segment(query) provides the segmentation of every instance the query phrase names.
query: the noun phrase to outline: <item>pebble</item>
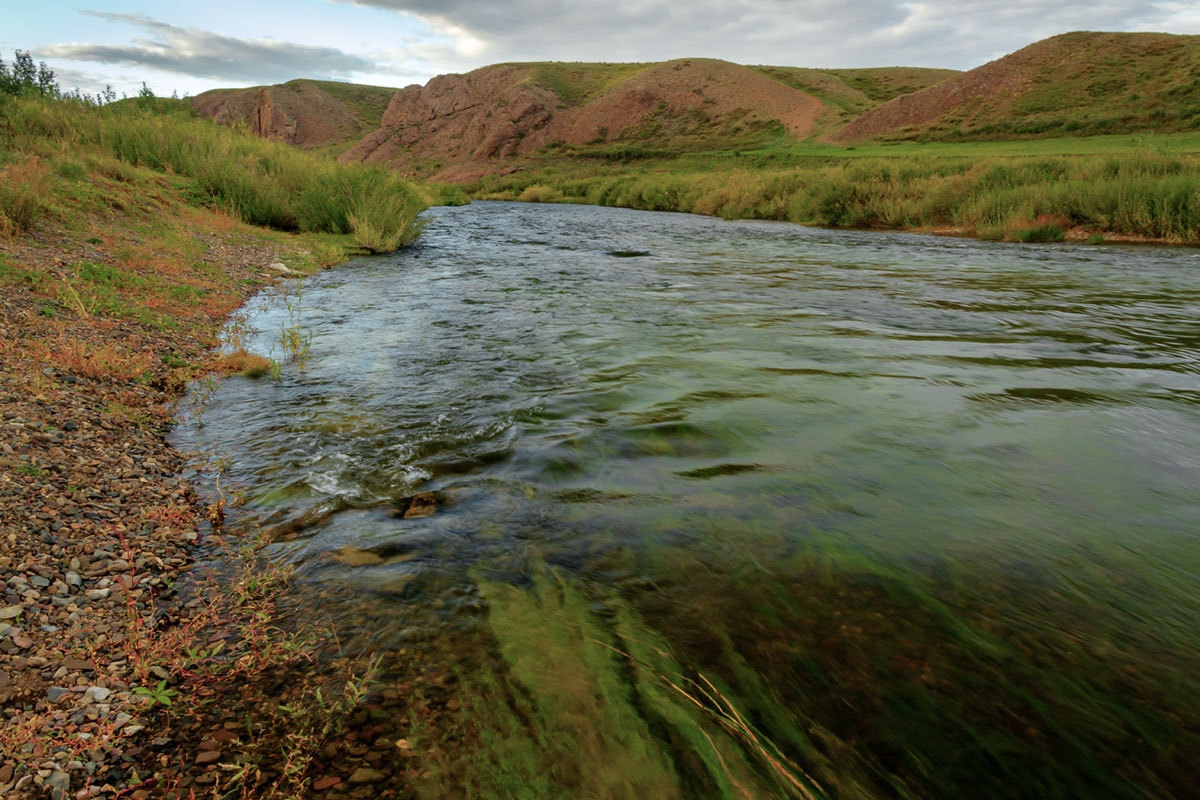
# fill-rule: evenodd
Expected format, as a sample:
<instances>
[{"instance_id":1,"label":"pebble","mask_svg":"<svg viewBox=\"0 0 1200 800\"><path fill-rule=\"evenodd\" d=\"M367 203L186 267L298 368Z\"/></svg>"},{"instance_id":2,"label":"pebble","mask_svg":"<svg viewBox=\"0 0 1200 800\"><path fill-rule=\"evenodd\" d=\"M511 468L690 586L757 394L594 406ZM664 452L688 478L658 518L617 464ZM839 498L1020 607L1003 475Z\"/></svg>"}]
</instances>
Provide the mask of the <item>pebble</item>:
<instances>
[{"instance_id":1,"label":"pebble","mask_svg":"<svg viewBox=\"0 0 1200 800\"><path fill-rule=\"evenodd\" d=\"M387 778L386 773L378 770L366 767L360 767L352 773L348 779L349 783L358 785L365 784L371 784L381 782Z\"/></svg>"}]
</instances>

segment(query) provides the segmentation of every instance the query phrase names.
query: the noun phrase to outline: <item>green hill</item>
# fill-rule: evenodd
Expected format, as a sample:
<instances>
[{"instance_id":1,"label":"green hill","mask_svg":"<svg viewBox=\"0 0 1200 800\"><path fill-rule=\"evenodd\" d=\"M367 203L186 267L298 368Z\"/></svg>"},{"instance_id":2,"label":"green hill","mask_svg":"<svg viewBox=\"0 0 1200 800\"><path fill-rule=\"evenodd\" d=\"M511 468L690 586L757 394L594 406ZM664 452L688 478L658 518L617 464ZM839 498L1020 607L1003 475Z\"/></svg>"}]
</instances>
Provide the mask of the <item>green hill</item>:
<instances>
[{"instance_id":1,"label":"green hill","mask_svg":"<svg viewBox=\"0 0 1200 800\"><path fill-rule=\"evenodd\" d=\"M1153 33L1105 33L1075 32L1047 39L939 84L889 101L867 112L831 138L841 142L880 139L952 140L1185 131L1200 129L1200 37Z\"/></svg>"}]
</instances>

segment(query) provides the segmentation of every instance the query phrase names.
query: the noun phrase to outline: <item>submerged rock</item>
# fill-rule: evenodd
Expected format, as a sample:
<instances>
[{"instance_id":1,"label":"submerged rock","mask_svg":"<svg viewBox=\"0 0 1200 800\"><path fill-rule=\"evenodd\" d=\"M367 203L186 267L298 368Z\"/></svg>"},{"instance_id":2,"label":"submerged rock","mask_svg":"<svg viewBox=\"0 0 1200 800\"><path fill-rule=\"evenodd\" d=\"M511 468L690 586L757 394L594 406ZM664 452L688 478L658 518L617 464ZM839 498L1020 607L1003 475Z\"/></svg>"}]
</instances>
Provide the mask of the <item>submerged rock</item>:
<instances>
[{"instance_id":1,"label":"submerged rock","mask_svg":"<svg viewBox=\"0 0 1200 800\"><path fill-rule=\"evenodd\" d=\"M349 547L331 553L330 557L339 562L351 566L371 566L382 564L384 560L380 555L369 550L365 550Z\"/></svg>"},{"instance_id":2,"label":"submerged rock","mask_svg":"<svg viewBox=\"0 0 1200 800\"><path fill-rule=\"evenodd\" d=\"M402 515L404 519L423 518L431 516L436 513L438 502L437 496L432 492L425 492L408 499L408 506L404 510Z\"/></svg>"}]
</instances>

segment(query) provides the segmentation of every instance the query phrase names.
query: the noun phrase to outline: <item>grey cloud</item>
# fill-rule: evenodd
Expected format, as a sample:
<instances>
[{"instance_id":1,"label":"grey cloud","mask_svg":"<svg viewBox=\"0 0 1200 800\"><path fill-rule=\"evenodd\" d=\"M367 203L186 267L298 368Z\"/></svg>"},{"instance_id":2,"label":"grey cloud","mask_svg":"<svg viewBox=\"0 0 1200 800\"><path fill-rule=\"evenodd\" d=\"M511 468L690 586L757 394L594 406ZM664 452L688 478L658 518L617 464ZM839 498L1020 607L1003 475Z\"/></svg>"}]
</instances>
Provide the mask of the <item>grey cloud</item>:
<instances>
[{"instance_id":1,"label":"grey cloud","mask_svg":"<svg viewBox=\"0 0 1200 800\"><path fill-rule=\"evenodd\" d=\"M199 29L176 27L142 15L99 12L85 12L102 19L134 25L147 31L148 37L134 40L131 45L57 44L39 48L37 56L149 67L177 74L232 81L275 82L301 77L327 78L348 76L354 72L375 72L376 65L368 60L336 49L259 39L238 39Z\"/></svg>"},{"instance_id":2,"label":"grey cloud","mask_svg":"<svg viewBox=\"0 0 1200 800\"><path fill-rule=\"evenodd\" d=\"M520 60L644 61L687 56L723 58L744 63L767 63L826 67L880 65L971 67L1045 37L1072 30L1142 30L1167 17L1162 5L1150 0L1101 0L1089 3L1030 0L943 2L939 0L700 0L522 0L500 3L490 0L340 0L351 3L413 14L432 22L465 30L489 46L482 55L489 61Z\"/></svg>"}]
</instances>

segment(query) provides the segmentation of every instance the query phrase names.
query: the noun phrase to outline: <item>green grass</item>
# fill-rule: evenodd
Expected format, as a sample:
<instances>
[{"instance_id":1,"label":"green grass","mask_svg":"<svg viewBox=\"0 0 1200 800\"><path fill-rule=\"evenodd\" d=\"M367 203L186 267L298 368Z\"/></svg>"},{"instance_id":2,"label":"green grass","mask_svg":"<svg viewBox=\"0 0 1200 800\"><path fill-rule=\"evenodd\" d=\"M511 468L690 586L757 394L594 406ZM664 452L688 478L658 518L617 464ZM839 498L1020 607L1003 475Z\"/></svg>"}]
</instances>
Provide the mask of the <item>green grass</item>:
<instances>
[{"instance_id":1,"label":"green grass","mask_svg":"<svg viewBox=\"0 0 1200 800\"><path fill-rule=\"evenodd\" d=\"M842 119L847 121L888 100L934 85L961 73L951 70L913 68L817 69L755 65L752 69L793 88L812 94L825 103L843 112Z\"/></svg>"},{"instance_id":2,"label":"green grass","mask_svg":"<svg viewBox=\"0 0 1200 800\"><path fill-rule=\"evenodd\" d=\"M611 88L645 70L652 65L637 63L586 63L537 62L518 66L531 68L533 81L554 91L567 106L580 106L595 99Z\"/></svg>"},{"instance_id":3,"label":"green grass","mask_svg":"<svg viewBox=\"0 0 1200 800\"><path fill-rule=\"evenodd\" d=\"M364 225L372 226L372 242L385 245L410 241L425 201L409 182L379 168L362 165L346 166L194 118L182 101L156 100L152 107L136 101L97 108L67 101L21 98L8 100L0 110L8 141L0 140L0 159L11 162L4 174L23 178L6 181L0 195L0 208L12 227L27 231L45 211L43 198L53 193L46 181L55 176L85 192L93 191L78 165L90 162L98 175L133 186L141 180L136 170L145 169L162 176L197 204L223 209L250 224L294 232L326 233L349 236L362 234ZM53 175L39 165L41 156L52 156L62 161L69 153L70 165ZM371 216L371 209L388 209L387 216Z\"/></svg>"},{"instance_id":4,"label":"green grass","mask_svg":"<svg viewBox=\"0 0 1200 800\"><path fill-rule=\"evenodd\" d=\"M713 215L730 219L759 218L845 228L950 230L966 235L1017 240L1059 239L1053 232L1030 233L1048 220L1063 231L1146 238L1175 243L1200 244L1200 134L1108 137L1023 142L877 145L853 149L815 143L780 143L753 150L721 150L666 157L649 153L642 159L596 147L588 159L547 153L534 169L483 179L471 188L475 196L553 202L572 202Z\"/></svg>"}]
</instances>

